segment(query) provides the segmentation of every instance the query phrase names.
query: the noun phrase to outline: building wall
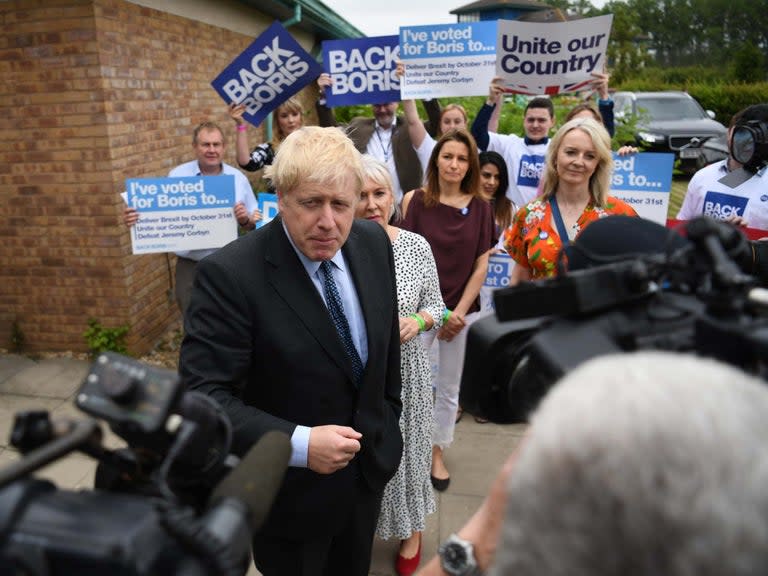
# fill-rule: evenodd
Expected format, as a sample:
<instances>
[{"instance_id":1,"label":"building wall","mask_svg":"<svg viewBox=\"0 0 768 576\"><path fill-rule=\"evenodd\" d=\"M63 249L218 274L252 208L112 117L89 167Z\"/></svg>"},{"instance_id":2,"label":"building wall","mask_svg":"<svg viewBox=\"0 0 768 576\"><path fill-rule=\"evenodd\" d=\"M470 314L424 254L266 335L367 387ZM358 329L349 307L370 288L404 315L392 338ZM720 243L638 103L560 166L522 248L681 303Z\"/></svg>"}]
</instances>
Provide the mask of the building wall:
<instances>
[{"instance_id":1,"label":"building wall","mask_svg":"<svg viewBox=\"0 0 768 576\"><path fill-rule=\"evenodd\" d=\"M129 234L121 222L123 203L119 195L127 178L164 176L175 165L192 159L191 136L193 127L203 120L219 121L229 142L227 161L234 164L234 125L226 113L226 107L209 82L273 20L236 2L190 1L189 17L122 0L23 0L0 2L0 76L0 118L5 144L0 150L0 347L8 347L15 328L24 335L27 351L87 349L83 334L91 317L107 328L129 325L128 344L132 353L145 353L178 317L172 289L174 258L163 254L132 256ZM212 5L221 5L224 18L216 25L204 22ZM252 145L262 141L261 131L253 128L248 132ZM308 108L315 89L307 88L302 95ZM297 32L296 37L307 48L314 40ZM186 2L158 2L154 4L184 6Z\"/></svg>"}]
</instances>

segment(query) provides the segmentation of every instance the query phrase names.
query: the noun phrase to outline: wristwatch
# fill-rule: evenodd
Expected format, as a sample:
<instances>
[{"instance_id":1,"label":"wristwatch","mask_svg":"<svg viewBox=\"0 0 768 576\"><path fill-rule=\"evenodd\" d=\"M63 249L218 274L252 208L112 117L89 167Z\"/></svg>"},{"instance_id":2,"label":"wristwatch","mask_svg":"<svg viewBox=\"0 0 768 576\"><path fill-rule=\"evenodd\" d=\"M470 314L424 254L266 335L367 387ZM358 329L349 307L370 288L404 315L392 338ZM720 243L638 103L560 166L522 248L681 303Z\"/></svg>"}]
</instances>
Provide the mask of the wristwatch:
<instances>
[{"instance_id":1,"label":"wristwatch","mask_svg":"<svg viewBox=\"0 0 768 576\"><path fill-rule=\"evenodd\" d=\"M445 542L440 545L438 552L442 569L451 576L480 576L481 572L477 564L474 554L474 549L472 543L461 538L455 534L451 534Z\"/></svg>"}]
</instances>

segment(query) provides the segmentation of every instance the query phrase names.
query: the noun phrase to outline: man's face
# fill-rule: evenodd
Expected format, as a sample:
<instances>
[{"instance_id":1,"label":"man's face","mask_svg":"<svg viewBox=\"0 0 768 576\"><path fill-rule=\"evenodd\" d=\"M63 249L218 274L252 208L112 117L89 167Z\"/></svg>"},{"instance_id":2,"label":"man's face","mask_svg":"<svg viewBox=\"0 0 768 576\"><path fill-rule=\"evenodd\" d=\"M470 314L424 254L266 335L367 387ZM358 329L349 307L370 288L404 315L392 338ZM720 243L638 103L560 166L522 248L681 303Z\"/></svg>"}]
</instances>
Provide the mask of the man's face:
<instances>
[{"instance_id":1,"label":"man's face","mask_svg":"<svg viewBox=\"0 0 768 576\"><path fill-rule=\"evenodd\" d=\"M218 173L223 160L225 147L223 137L220 131L214 129L210 130L203 129L198 133L197 140L193 147L200 169L203 174L210 173Z\"/></svg>"},{"instance_id":2,"label":"man's face","mask_svg":"<svg viewBox=\"0 0 768 576\"><path fill-rule=\"evenodd\" d=\"M383 128L388 129L393 124L398 105L398 103L389 103L373 104L373 113L379 125Z\"/></svg>"},{"instance_id":3,"label":"man's face","mask_svg":"<svg viewBox=\"0 0 768 576\"><path fill-rule=\"evenodd\" d=\"M359 198L359 184L353 177L339 183L332 184L304 183L287 193L278 190L279 204L281 215L292 240L299 250L312 261L329 260L343 246L350 232Z\"/></svg>"},{"instance_id":4,"label":"man's face","mask_svg":"<svg viewBox=\"0 0 768 576\"><path fill-rule=\"evenodd\" d=\"M530 108L525 112L524 123L524 128L526 136L532 140L539 140L547 136L554 124L554 120L546 108Z\"/></svg>"}]
</instances>

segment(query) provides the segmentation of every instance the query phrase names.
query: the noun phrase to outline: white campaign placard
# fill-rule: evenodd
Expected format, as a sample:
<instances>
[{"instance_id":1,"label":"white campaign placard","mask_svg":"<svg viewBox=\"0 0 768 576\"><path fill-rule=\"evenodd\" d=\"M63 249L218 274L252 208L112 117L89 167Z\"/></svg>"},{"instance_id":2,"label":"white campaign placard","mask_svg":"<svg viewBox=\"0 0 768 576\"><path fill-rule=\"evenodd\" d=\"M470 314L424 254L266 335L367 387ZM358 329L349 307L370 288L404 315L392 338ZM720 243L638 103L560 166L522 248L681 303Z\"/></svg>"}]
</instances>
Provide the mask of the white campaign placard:
<instances>
[{"instance_id":1,"label":"white campaign placard","mask_svg":"<svg viewBox=\"0 0 768 576\"><path fill-rule=\"evenodd\" d=\"M502 78L508 91L530 94L556 94L581 90L592 80L590 73L604 70L606 48L610 36L613 14L564 22L537 23L505 20L498 20L496 75Z\"/></svg>"},{"instance_id":2,"label":"white campaign placard","mask_svg":"<svg viewBox=\"0 0 768 576\"><path fill-rule=\"evenodd\" d=\"M487 95L489 85L495 74L496 21L466 23L405 27L400 27L400 57L405 66L405 75L401 81L401 98L406 99L422 99L440 97Z\"/></svg>"},{"instance_id":3,"label":"white campaign placard","mask_svg":"<svg viewBox=\"0 0 768 576\"><path fill-rule=\"evenodd\" d=\"M233 209L235 202L235 181L232 175L128 179L126 183L126 203L137 210L140 219L131 229L131 235L133 254L139 254L219 248L237 238L237 225Z\"/></svg>"}]
</instances>

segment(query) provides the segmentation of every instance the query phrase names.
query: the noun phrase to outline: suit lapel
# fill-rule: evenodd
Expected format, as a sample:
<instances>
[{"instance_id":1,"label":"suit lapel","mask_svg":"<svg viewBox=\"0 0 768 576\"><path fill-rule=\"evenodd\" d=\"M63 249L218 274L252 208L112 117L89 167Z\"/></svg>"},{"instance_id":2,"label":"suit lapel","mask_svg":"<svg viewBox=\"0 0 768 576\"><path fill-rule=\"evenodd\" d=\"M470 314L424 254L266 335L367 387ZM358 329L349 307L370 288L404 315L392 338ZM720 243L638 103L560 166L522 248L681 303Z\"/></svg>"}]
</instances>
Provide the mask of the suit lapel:
<instances>
[{"instance_id":1,"label":"suit lapel","mask_svg":"<svg viewBox=\"0 0 768 576\"><path fill-rule=\"evenodd\" d=\"M269 268L268 282L273 286L277 293L296 314L309 332L337 365L346 371L350 381L354 382L351 362L346 353L322 299L295 252L286 235L280 218L276 217L271 224L270 239L266 257Z\"/></svg>"}]
</instances>

